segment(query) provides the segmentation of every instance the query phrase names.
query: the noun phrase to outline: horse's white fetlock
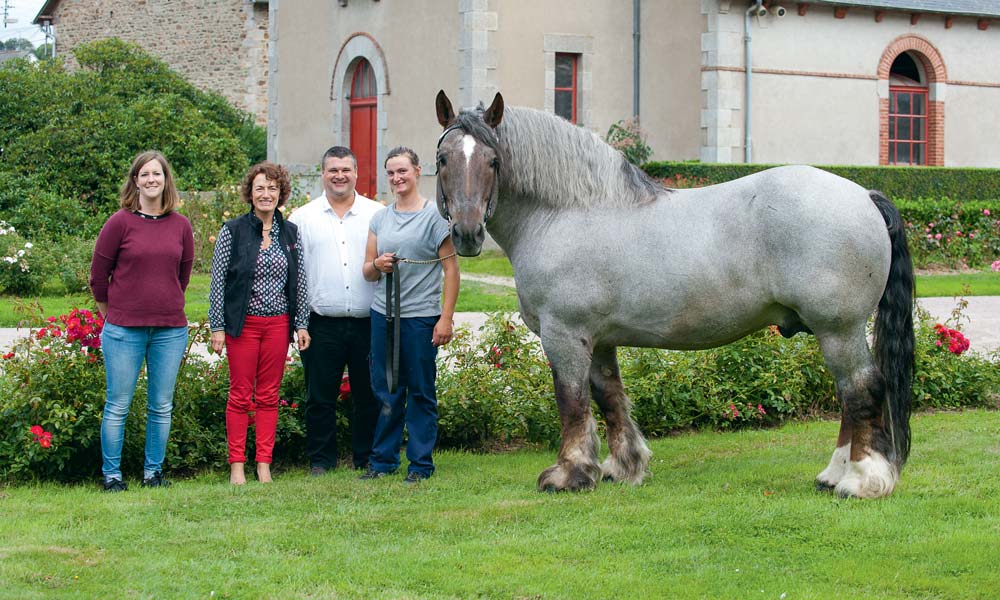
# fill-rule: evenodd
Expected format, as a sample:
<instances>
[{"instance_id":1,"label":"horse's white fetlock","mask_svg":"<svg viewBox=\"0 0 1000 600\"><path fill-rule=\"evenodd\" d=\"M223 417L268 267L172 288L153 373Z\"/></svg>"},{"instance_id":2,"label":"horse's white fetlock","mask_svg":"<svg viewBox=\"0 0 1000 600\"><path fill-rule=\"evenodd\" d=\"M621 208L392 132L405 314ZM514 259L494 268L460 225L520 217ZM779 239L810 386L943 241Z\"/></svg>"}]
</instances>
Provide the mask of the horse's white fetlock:
<instances>
[{"instance_id":1,"label":"horse's white fetlock","mask_svg":"<svg viewBox=\"0 0 1000 600\"><path fill-rule=\"evenodd\" d=\"M891 494L898 479L898 474L894 466L880 454L874 453L858 461L849 462L846 474L838 483L835 488L836 493L841 497L878 498L887 496Z\"/></svg>"},{"instance_id":2,"label":"horse's white fetlock","mask_svg":"<svg viewBox=\"0 0 1000 600\"><path fill-rule=\"evenodd\" d=\"M849 441L845 446L836 448L827 467L816 478L817 487L823 489L834 489L847 473L850 454L850 449L851 445Z\"/></svg>"}]
</instances>

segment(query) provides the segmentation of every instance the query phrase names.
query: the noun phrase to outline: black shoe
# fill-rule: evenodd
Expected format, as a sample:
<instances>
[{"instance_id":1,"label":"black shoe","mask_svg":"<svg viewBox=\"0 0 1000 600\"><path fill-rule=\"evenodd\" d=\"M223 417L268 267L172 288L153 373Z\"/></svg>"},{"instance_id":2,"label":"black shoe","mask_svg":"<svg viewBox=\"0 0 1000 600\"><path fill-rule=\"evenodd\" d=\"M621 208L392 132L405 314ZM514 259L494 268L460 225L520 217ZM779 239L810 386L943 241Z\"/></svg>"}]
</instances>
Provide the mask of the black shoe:
<instances>
[{"instance_id":1,"label":"black shoe","mask_svg":"<svg viewBox=\"0 0 1000 600\"><path fill-rule=\"evenodd\" d=\"M327 471L327 468L320 466L312 466L309 471L309 475L312 477L319 477L325 475Z\"/></svg>"},{"instance_id":2,"label":"black shoe","mask_svg":"<svg viewBox=\"0 0 1000 600\"><path fill-rule=\"evenodd\" d=\"M366 462L361 464L356 463L355 462L353 466L354 470L359 471L366 471L370 469L370 462Z\"/></svg>"},{"instance_id":3,"label":"black shoe","mask_svg":"<svg viewBox=\"0 0 1000 600\"><path fill-rule=\"evenodd\" d=\"M357 478L360 480L373 480L388 476L394 474L396 470L387 472L385 471L378 471L374 469L369 467L367 471L362 475Z\"/></svg>"},{"instance_id":4,"label":"black shoe","mask_svg":"<svg viewBox=\"0 0 1000 600\"><path fill-rule=\"evenodd\" d=\"M120 479L109 479L104 481L103 488L103 492L114 493L127 491L128 487L127 483Z\"/></svg>"},{"instance_id":5,"label":"black shoe","mask_svg":"<svg viewBox=\"0 0 1000 600\"><path fill-rule=\"evenodd\" d=\"M171 483L168 480L164 479L160 471L156 471L152 476L143 479L141 486L145 488L170 487Z\"/></svg>"},{"instance_id":6,"label":"black shoe","mask_svg":"<svg viewBox=\"0 0 1000 600\"><path fill-rule=\"evenodd\" d=\"M430 476L417 472L409 472L403 481L407 484L416 484L423 480L427 479Z\"/></svg>"}]
</instances>

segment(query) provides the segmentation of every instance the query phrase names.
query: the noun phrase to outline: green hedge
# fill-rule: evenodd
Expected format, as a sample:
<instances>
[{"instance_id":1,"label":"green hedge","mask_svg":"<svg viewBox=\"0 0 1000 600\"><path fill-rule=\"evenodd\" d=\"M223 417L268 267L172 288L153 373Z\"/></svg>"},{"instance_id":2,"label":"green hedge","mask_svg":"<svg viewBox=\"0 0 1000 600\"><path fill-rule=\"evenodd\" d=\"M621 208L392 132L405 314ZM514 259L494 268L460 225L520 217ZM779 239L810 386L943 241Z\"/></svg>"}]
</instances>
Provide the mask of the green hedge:
<instances>
[{"instance_id":1,"label":"green hedge","mask_svg":"<svg viewBox=\"0 0 1000 600\"><path fill-rule=\"evenodd\" d=\"M966 200L1000 200L1000 169L980 168L855 166L818 166L823 169L853 181L867 188L880 190L891 198L960 198ZM647 162L642 168L651 176L658 179L676 179L679 175L683 180L694 182L698 185L709 185L728 181L780 165L750 164L711 164L696 162L664 162Z\"/></svg>"},{"instance_id":2,"label":"green hedge","mask_svg":"<svg viewBox=\"0 0 1000 600\"><path fill-rule=\"evenodd\" d=\"M1000 169L972 169L838 166L822 168L857 182L870 189L879 189L889 195L899 209L907 228L907 236L914 264L918 268L940 267L949 268L985 268L1000 258ZM706 164L690 162L657 162L644 165L644 169L669 187L678 188L698 187L724 182L772 167L777 165L735 164Z\"/></svg>"}]
</instances>

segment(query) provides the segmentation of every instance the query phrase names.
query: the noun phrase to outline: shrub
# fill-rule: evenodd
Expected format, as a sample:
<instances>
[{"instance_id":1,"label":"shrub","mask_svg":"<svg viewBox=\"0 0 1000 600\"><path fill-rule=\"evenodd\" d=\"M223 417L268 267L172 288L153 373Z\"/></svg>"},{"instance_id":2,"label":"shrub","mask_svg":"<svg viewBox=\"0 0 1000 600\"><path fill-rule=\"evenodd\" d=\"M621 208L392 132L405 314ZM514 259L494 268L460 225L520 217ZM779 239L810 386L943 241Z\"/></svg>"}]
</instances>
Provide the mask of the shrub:
<instances>
[{"instance_id":1,"label":"shrub","mask_svg":"<svg viewBox=\"0 0 1000 600\"><path fill-rule=\"evenodd\" d=\"M38 259L40 252L36 250L33 243L26 240L18 234L16 229L0 219L0 293L5 294L23 296L37 295L41 290L45 282L45 272L40 266Z\"/></svg>"},{"instance_id":2,"label":"shrub","mask_svg":"<svg viewBox=\"0 0 1000 600\"><path fill-rule=\"evenodd\" d=\"M679 352L645 349L621 349L619 362L636 421L647 436L654 437L689 428L725 429L777 424L786 419L840 411L815 338L801 334L788 340L767 329L725 347L697 352ZM100 475L99 429L104 397L104 368L96 334L101 324L96 315L78 311L45 321L48 325L20 341L0 362L0 480L49 479L71 481ZM560 437L560 418L553 398L551 373L540 344L525 328L503 313L492 316L475 339L464 329L438 358L439 447L490 450L525 444L557 445ZM167 451L167 468L180 473L226 465L225 411L228 388L228 363L188 353L177 378L172 428ZM914 410L995 406L1000 392L1000 368L979 355L937 345L946 331L950 340L958 340L961 305L947 324L936 324L923 312L918 312ZM296 464L304 461L304 379L298 354L290 354L281 389L275 461ZM125 472L136 473L142 469L145 419L145 383L141 377L127 422L122 464ZM346 393L338 410L337 439L349 440L350 393ZM207 341L207 327L194 325L191 340ZM253 434L248 436L248 456L253 456ZM48 431L48 448L40 442ZM350 444L340 445L345 454Z\"/></svg>"},{"instance_id":3,"label":"shrub","mask_svg":"<svg viewBox=\"0 0 1000 600\"><path fill-rule=\"evenodd\" d=\"M467 330L460 330L439 361L437 385L438 392L439 444L448 447L479 449L514 443L557 444L559 439L559 417L552 396L552 377L540 344L523 325L515 324L509 314L497 313L490 317L477 339Z\"/></svg>"},{"instance_id":4,"label":"shrub","mask_svg":"<svg viewBox=\"0 0 1000 600\"><path fill-rule=\"evenodd\" d=\"M50 252L54 265L55 272L66 291L71 294L82 293L89 294L90 267L95 243L94 238L68 237L52 244Z\"/></svg>"},{"instance_id":5,"label":"shrub","mask_svg":"<svg viewBox=\"0 0 1000 600\"><path fill-rule=\"evenodd\" d=\"M186 193L182 195L182 201L179 211L189 219L194 233L195 257L193 268L194 272L210 273L215 241L223 224L228 220L247 212L249 207L242 200L236 186L226 186L222 191L214 192Z\"/></svg>"},{"instance_id":6,"label":"shrub","mask_svg":"<svg viewBox=\"0 0 1000 600\"><path fill-rule=\"evenodd\" d=\"M11 352L3 356L0 386L0 479L50 479L72 481L94 475L94 465L100 468L100 420L104 398L104 372L100 365L101 356L96 335L104 322L92 313L75 311L58 319L52 317L45 328L33 330L28 337L19 341ZM37 448L25 433L36 425L51 433L50 448Z\"/></svg>"},{"instance_id":7,"label":"shrub","mask_svg":"<svg viewBox=\"0 0 1000 600\"><path fill-rule=\"evenodd\" d=\"M639 127L638 122L634 119L625 119L611 125L605 139L609 145L623 153L626 159L634 165L640 165L646 162L652 154L652 150L645 140L645 136Z\"/></svg>"},{"instance_id":8,"label":"shrub","mask_svg":"<svg viewBox=\"0 0 1000 600\"><path fill-rule=\"evenodd\" d=\"M819 166L823 169L855 182L868 189L880 190L891 198L959 198L967 200L1000 200L1000 169L980 168L870 166ZM734 163L728 164L717 164L694 162L677 162L665 161L644 164L643 168L651 176L658 179L671 178L681 174L686 178L702 178L710 185L725 182L780 165Z\"/></svg>"},{"instance_id":9,"label":"shrub","mask_svg":"<svg viewBox=\"0 0 1000 600\"><path fill-rule=\"evenodd\" d=\"M989 265L1000 256L1000 201L954 201L946 199L900 200L896 202L905 221L910 250L916 265L922 267L935 265L951 268L971 267L981 268Z\"/></svg>"},{"instance_id":10,"label":"shrub","mask_svg":"<svg viewBox=\"0 0 1000 600\"><path fill-rule=\"evenodd\" d=\"M96 233L106 216L117 208L117 191L134 155L151 147L162 151L171 161L181 188L216 189L238 178L252 161L263 156L264 134L249 115L228 105L220 95L202 92L137 46L113 39L82 44L73 51L82 69L69 73L61 61L45 61L36 65L23 64L0 70L0 86L5 92L0 99L0 146L6 148L0 172L30 179L32 188L59 196L35 199L58 209L65 217L62 204L68 201L83 209ZM0 207L19 206L28 199L0 192ZM30 218L45 219L45 215L34 215Z\"/></svg>"},{"instance_id":11,"label":"shrub","mask_svg":"<svg viewBox=\"0 0 1000 600\"><path fill-rule=\"evenodd\" d=\"M948 188L939 188L968 194L954 197L965 199L955 200L945 197L897 196L892 199L898 208L905 223L911 253L915 267L984 268L1000 257L1000 193L988 200L970 200L984 194L973 185L965 186L966 180L959 176L971 172L986 171L1000 181L1000 170L978 169L951 169L956 176L948 180L952 182ZM771 165L706 165L699 163L667 163L648 163L644 168L652 175L660 177L665 186L673 188L700 187L726 181L771 167ZM832 172L852 179L870 188L881 189L874 184L881 182L899 189L914 192L928 191L929 187L915 184L907 189L908 178L916 173L925 173L925 168L869 167L823 167ZM930 170L947 178L943 170ZM875 178L878 168L886 172ZM858 174L869 179L851 177ZM972 177L970 181L979 181L978 177Z\"/></svg>"}]
</instances>

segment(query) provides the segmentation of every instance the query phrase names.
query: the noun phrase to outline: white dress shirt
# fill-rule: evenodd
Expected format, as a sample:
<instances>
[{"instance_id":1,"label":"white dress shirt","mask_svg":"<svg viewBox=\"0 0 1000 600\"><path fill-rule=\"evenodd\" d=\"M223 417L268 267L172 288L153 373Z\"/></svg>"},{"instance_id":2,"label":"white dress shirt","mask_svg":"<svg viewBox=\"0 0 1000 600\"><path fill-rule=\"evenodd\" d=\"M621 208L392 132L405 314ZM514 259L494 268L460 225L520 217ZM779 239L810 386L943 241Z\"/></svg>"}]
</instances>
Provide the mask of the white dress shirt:
<instances>
[{"instance_id":1,"label":"white dress shirt","mask_svg":"<svg viewBox=\"0 0 1000 600\"><path fill-rule=\"evenodd\" d=\"M289 220L297 225L303 242L303 256L308 278L308 303L311 311L323 316L364 318L369 317L376 283L365 281L361 268L364 261L371 217L384 206L356 193L353 205L342 218L338 217L323 194L293 212Z\"/></svg>"}]
</instances>

